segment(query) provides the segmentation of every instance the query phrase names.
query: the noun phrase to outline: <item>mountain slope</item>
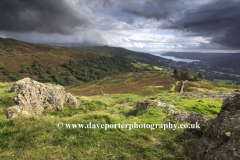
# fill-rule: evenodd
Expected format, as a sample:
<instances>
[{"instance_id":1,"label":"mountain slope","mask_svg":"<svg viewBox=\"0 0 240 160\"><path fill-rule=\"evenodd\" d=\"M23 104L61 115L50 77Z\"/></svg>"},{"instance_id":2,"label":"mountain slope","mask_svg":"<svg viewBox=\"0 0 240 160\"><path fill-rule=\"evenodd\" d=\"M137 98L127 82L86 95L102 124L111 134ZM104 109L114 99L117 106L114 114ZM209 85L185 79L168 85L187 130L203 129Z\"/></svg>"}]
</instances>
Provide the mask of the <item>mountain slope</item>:
<instances>
[{"instance_id":1,"label":"mountain slope","mask_svg":"<svg viewBox=\"0 0 240 160\"><path fill-rule=\"evenodd\" d=\"M33 44L13 39L6 39L0 38L0 81L15 81L23 77L30 77L41 82L52 82L63 84L61 85L74 83L82 81L90 81L102 78L109 75L122 73L133 72L137 71L146 70L146 67L138 68L132 64L131 60L121 57L109 54L83 50L73 47L61 47L53 46L42 44Z\"/></svg>"},{"instance_id":2,"label":"mountain slope","mask_svg":"<svg viewBox=\"0 0 240 160\"><path fill-rule=\"evenodd\" d=\"M82 46L80 47L75 47L83 50L96 51L94 52L104 53L108 53L114 55L116 55L128 58L134 60L141 61L139 62L149 63L153 64L157 66L163 66L168 67L168 63L173 61L162 58L161 57L149 54L140 52L137 52L133 51L118 47L100 46L88 47L90 46Z\"/></svg>"}]
</instances>

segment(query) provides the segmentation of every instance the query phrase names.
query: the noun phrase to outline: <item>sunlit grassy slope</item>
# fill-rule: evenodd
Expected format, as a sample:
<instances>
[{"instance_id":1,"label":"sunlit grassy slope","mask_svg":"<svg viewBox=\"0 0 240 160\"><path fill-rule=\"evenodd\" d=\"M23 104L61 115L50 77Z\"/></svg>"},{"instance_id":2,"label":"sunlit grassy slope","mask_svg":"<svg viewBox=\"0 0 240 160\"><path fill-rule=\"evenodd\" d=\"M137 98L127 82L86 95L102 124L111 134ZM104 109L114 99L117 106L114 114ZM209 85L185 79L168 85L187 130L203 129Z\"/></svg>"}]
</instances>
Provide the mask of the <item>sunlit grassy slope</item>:
<instances>
[{"instance_id":1,"label":"sunlit grassy slope","mask_svg":"<svg viewBox=\"0 0 240 160\"><path fill-rule=\"evenodd\" d=\"M146 96L154 95L167 91L171 90L177 92L179 91L181 84L179 83L176 84L177 80L176 80L172 77L172 73L171 73L164 71L145 71L143 72L137 72L110 76L100 80L101 81L94 81L89 83L85 83L80 85L68 86L66 86L66 90L69 91L74 94L80 96L87 96L107 94L132 94ZM175 88L172 88L174 84Z\"/></svg>"},{"instance_id":2,"label":"sunlit grassy slope","mask_svg":"<svg viewBox=\"0 0 240 160\"><path fill-rule=\"evenodd\" d=\"M65 129L67 128L58 129L55 125L59 122L66 124L100 124L133 124L134 122L138 124L168 124L169 122L178 124L180 123L172 121L171 117L166 114L165 108L159 107L139 112L136 108L136 102L151 99L174 105L179 109L183 111L194 111L214 118L220 110L222 101L216 100L205 100L189 97L181 97L177 95L181 83L171 77L170 73L160 72L139 72L107 77L99 81L86 83L65 88L78 98L81 105L77 108L65 105L64 111L54 112L42 112L45 117L41 118L33 116L25 116L21 115L16 118L10 119L6 119L5 112L6 108L15 104L11 98L17 94L9 92L13 83L0 83L0 159L97 159L173 159L192 159L197 138L191 135L191 133L183 129L178 129L174 130L170 129L165 130L161 129L157 129L153 130L149 129L109 129L107 130L98 128L92 129L83 129L77 128ZM231 91L234 89L239 89L239 86L230 86L204 81L206 82L189 82L188 90L195 89L198 93L202 88L205 91L218 91L220 86L222 89Z\"/></svg>"}]
</instances>

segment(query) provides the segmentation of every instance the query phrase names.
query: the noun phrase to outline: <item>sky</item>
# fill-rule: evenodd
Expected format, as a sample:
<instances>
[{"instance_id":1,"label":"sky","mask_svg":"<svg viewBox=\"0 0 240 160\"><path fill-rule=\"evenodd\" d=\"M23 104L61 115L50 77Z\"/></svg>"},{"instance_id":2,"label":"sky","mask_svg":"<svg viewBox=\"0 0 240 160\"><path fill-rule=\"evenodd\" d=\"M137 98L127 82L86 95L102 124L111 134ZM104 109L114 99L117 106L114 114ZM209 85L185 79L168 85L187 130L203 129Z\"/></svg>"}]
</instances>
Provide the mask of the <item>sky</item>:
<instances>
[{"instance_id":1,"label":"sky","mask_svg":"<svg viewBox=\"0 0 240 160\"><path fill-rule=\"evenodd\" d=\"M40 43L73 46L81 45L88 46L109 45L107 46L121 47L136 51L147 52L181 51L192 52L240 52L240 0L0 0L0 37L5 38L12 38L33 43Z\"/></svg>"}]
</instances>

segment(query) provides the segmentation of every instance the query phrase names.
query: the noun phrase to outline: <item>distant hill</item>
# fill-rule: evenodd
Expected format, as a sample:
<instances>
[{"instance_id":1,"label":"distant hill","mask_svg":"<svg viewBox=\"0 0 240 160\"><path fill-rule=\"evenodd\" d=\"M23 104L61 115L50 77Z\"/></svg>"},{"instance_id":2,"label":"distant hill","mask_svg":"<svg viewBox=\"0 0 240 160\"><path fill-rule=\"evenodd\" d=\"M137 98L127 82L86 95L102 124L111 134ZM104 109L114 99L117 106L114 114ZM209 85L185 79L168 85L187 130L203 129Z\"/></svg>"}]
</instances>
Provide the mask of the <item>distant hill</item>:
<instances>
[{"instance_id":1,"label":"distant hill","mask_svg":"<svg viewBox=\"0 0 240 160\"><path fill-rule=\"evenodd\" d=\"M229 84L240 84L240 54L224 53L223 54L217 53L199 53L195 52L191 53L181 52L168 52L162 55L169 56L173 56L177 58L199 60L200 62L187 63L183 62L177 62L147 53L137 52L118 47L100 46L91 47L87 46L73 47L54 46L43 44L34 44L12 39L8 39L0 38L0 81L15 81L24 77L30 77L41 82L53 82L64 85L69 85L73 83L86 82L100 79L109 75L148 70L161 70L165 68L178 69L186 70L191 69L192 73L201 72L204 74L206 79L211 80L220 81Z\"/></svg>"},{"instance_id":2,"label":"distant hill","mask_svg":"<svg viewBox=\"0 0 240 160\"><path fill-rule=\"evenodd\" d=\"M169 62L172 62L172 60L165 59L161 57L146 53L132 51L127 49L118 47L100 46L93 46L95 47L87 46L83 46L79 47L76 47L76 48L84 50L93 51L100 53L108 53L114 55L116 55L131 59L132 60L140 61L140 62L153 64L157 66L163 66L168 67Z\"/></svg>"},{"instance_id":3,"label":"distant hill","mask_svg":"<svg viewBox=\"0 0 240 160\"><path fill-rule=\"evenodd\" d=\"M155 70L151 67L147 66L141 66L141 64L135 61L134 63L129 59L123 57L117 56L119 54L110 54L101 52L101 53L93 51L88 50L84 50L77 47L64 47L52 46L44 44L34 44L21 41L13 39L6 39L0 38L0 81L4 82L7 81L15 81L21 78L26 77L30 77L41 82L54 82L62 85L67 84L76 83L81 81L86 82L99 79L114 74L120 74L130 72L140 71L145 70Z\"/></svg>"},{"instance_id":4,"label":"distant hill","mask_svg":"<svg viewBox=\"0 0 240 160\"><path fill-rule=\"evenodd\" d=\"M230 84L240 84L240 53L207 53L187 52L169 52L162 54L165 56L172 56L177 58L186 59L200 60L200 62L188 63L176 62L168 64L173 68L180 68L185 69L190 68L193 72L197 72L199 71L204 73L206 79L219 81Z\"/></svg>"}]
</instances>

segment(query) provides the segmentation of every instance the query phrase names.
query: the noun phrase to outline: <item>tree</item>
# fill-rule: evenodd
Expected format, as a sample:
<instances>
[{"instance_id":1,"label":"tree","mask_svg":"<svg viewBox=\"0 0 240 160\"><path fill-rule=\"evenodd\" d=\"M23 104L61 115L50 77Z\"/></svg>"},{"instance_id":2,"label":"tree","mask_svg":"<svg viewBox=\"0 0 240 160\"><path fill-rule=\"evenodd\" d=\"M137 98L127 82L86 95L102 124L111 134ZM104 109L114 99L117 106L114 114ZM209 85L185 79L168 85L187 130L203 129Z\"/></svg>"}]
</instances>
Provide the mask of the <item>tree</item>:
<instances>
[{"instance_id":1,"label":"tree","mask_svg":"<svg viewBox=\"0 0 240 160\"><path fill-rule=\"evenodd\" d=\"M186 72L182 70L180 70L180 76L181 78L179 79L184 80L186 79Z\"/></svg>"},{"instance_id":2,"label":"tree","mask_svg":"<svg viewBox=\"0 0 240 160\"><path fill-rule=\"evenodd\" d=\"M196 81L197 81L198 75L198 73L196 73L192 76L194 76L193 80Z\"/></svg>"},{"instance_id":3,"label":"tree","mask_svg":"<svg viewBox=\"0 0 240 160\"><path fill-rule=\"evenodd\" d=\"M202 79L200 80L204 79L204 74L200 72L199 74L198 72L198 78Z\"/></svg>"},{"instance_id":4,"label":"tree","mask_svg":"<svg viewBox=\"0 0 240 160\"><path fill-rule=\"evenodd\" d=\"M174 77L180 79L181 79L181 74L179 69L175 69L174 72Z\"/></svg>"},{"instance_id":5,"label":"tree","mask_svg":"<svg viewBox=\"0 0 240 160\"><path fill-rule=\"evenodd\" d=\"M186 69L188 70L184 73L185 75L184 79L187 80L189 80L190 79L191 69Z\"/></svg>"},{"instance_id":6,"label":"tree","mask_svg":"<svg viewBox=\"0 0 240 160\"><path fill-rule=\"evenodd\" d=\"M1 72L5 75L10 75L11 72L7 69L5 69Z\"/></svg>"}]
</instances>

